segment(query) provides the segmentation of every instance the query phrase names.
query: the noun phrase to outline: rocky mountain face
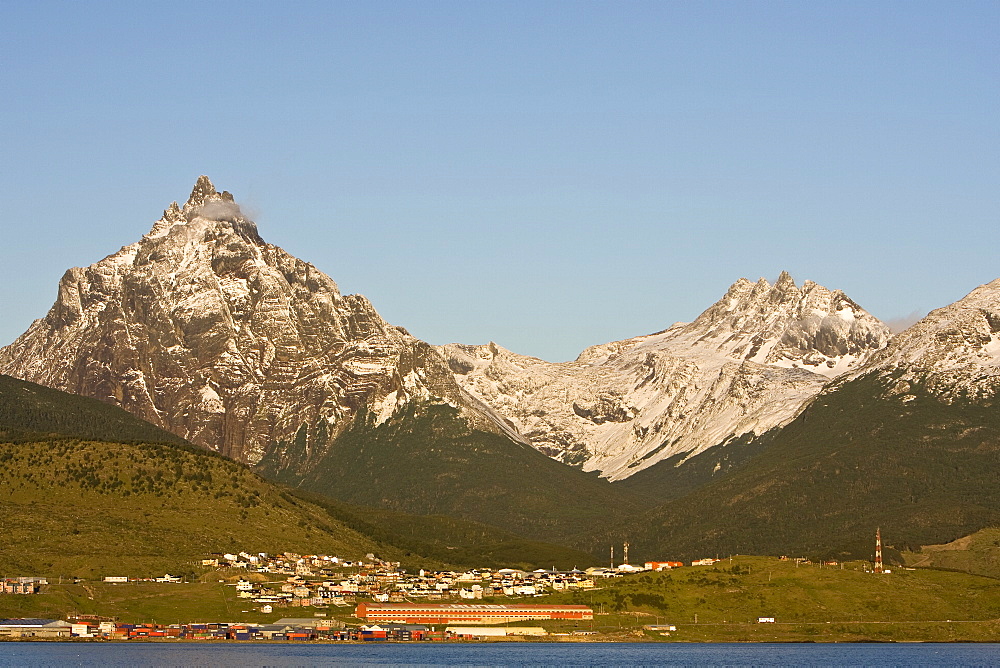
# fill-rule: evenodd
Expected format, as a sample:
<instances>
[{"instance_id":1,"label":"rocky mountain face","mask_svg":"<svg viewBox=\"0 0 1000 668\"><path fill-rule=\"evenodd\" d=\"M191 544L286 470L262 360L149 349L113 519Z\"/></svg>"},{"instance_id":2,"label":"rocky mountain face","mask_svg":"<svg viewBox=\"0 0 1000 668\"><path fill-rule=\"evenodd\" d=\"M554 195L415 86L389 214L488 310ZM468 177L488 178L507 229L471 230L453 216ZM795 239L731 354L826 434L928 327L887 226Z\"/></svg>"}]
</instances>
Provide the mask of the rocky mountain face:
<instances>
[{"instance_id":1,"label":"rocky mountain face","mask_svg":"<svg viewBox=\"0 0 1000 668\"><path fill-rule=\"evenodd\" d=\"M492 343L481 346L451 344L439 348L463 388L502 415L536 448L554 458L618 481L679 453L687 457L740 436L759 434L789 421L834 378L858 367L887 344L889 329L838 290L832 291L807 280L800 288L786 272L772 285L762 278L756 284L743 278L733 284L725 296L691 323L679 323L659 333L591 347L570 363L553 363L518 355Z\"/></svg>"},{"instance_id":2,"label":"rocky mountain face","mask_svg":"<svg viewBox=\"0 0 1000 668\"><path fill-rule=\"evenodd\" d=\"M498 432L499 427L457 386L446 364L430 346L383 320L364 296L343 296L328 275L261 239L254 223L244 217L229 192L218 193L207 177L201 176L183 207L174 202L143 238L88 267L69 269L60 281L58 297L48 314L0 352L0 373L112 403L187 440L248 463L256 463L273 444L291 441L302 428L334 435L362 408L377 421L386 419L409 401L444 401L462 408L467 418L480 428Z\"/></svg>"},{"instance_id":3,"label":"rocky mountain face","mask_svg":"<svg viewBox=\"0 0 1000 668\"><path fill-rule=\"evenodd\" d=\"M912 385L917 385L946 402L968 400L990 403L1000 389L1000 278L976 289L960 300L935 311L891 339L888 346L858 368L842 378L842 383L873 373L897 380L888 392L905 402L913 399Z\"/></svg>"}]
</instances>

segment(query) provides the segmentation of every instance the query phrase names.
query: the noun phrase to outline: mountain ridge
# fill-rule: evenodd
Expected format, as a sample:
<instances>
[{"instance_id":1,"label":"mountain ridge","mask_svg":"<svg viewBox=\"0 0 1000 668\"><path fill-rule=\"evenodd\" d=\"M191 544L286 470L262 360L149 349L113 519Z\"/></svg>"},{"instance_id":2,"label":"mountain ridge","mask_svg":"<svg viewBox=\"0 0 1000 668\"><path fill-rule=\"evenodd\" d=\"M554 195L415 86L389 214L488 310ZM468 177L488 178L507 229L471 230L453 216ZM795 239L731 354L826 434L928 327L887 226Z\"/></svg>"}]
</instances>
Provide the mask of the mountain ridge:
<instances>
[{"instance_id":1,"label":"mountain ridge","mask_svg":"<svg viewBox=\"0 0 1000 668\"><path fill-rule=\"evenodd\" d=\"M730 287L726 294L691 323L679 323L654 334L588 347L573 362L551 363L513 353L493 343L482 346L451 344L439 347L461 386L509 420L540 452L618 481L677 454L693 455L746 434L758 435L790 420L832 379L858 366L888 341L889 328L838 290L831 291L809 280L800 289L786 271L773 284L741 278Z\"/></svg>"},{"instance_id":2,"label":"mountain ridge","mask_svg":"<svg viewBox=\"0 0 1000 668\"><path fill-rule=\"evenodd\" d=\"M878 498L863 488L877 477L878 459L865 449L864 438L879 443L897 471L871 489L896 497L888 521L923 523L906 534L909 541L942 540L997 518L992 495L980 504L965 485L971 478L992 485L996 442L990 410L1000 379L1000 280L984 285L891 338L887 327L843 293L806 280L800 287L786 271L773 283L740 279L696 319L648 335L587 347L573 362L549 363L490 344L433 346L384 321L364 296L340 294L335 281L315 267L264 241L229 194L201 176L184 206L172 203L142 239L91 265L66 271L54 307L0 354L0 371L105 401L206 448L249 464L287 485L397 512L445 513L480 522L500 523L530 538L552 537L591 553L601 541L634 539L636 549L732 547L754 551L846 545ZM809 508L810 499L832 504L846 498L849 517ZM756 529L756 542L725 537ZM808 518L800 533L774 527L802 525L801 516ZM830 477L823 466L853 470ZM945 515L933 512L932 503L948 507Z\"/></svg>"},{"instance_id":3,"label":"mountain ridge","mask_svg":"<svg viewBox=\"0 0 1000 668\"><path fill-rule=\"evenodd\" d=\"M960 300L936 310L889 340L887 346L861 365L832 382L790 423L741 444L740 451L724 445L705 450L696 469L678 471L659 464L626 483L635 493L645 493L669 483L685 489L680 496L655 509L637 526L636 544L648 549L667 545L694 553L698 548L729 552L777 551L785 553L862 556L871 548L863 538L872 523L892 532L897 547L917 549L921 545L946 542L1000 524L1000 497L994 491L1000 481L1000 425L994 409L1000 358L996 353L1000 327L1000 278L975 289ZM724 468L724 476L708 472L711 465Z\"/></svg>"}]
</instances>

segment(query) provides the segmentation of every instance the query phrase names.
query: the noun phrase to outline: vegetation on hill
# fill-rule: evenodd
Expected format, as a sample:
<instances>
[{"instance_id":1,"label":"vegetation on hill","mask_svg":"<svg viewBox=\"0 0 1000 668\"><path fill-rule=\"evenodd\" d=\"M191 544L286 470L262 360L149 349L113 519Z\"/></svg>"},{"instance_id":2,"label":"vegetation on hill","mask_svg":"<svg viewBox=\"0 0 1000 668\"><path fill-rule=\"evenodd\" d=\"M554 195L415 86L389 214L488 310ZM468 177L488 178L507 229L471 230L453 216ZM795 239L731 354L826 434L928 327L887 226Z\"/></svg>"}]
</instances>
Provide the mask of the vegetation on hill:
<instances>
[{"instance_id":1,"label":"vegetation on hill","mask_svg":"<svg viewBox=\"0 0 1000 668\"><path fill-rule=\"evenodd\" d=\"M685 641L808 640L995 640L1000 629L996 616L1000 593L994 580L962 573L927 570L899 570L880 575L864 571L871 566L859 562L831 565L782 561L776 558L739 556L708 566L686 567L670 571L638 574L599 583L600 590L557 593L541 601L590 605L597 613L594 630L611 631L610 625L632 626L659 623L679 626L669 639ZM758 624L759 617L774 618L775 624Z\"/></svg>"},{"instance_id":2,"label":"vegetation on hill","mask_svg":"<svg viewBox=\"0 0 1000 668\"><path fill-rule=\"evenodd\" d=\"M767 444L767 439L746 434L692 456L682 453L673 455L614 484L620 488L649 499L657 505L685 496L714 481L719 480L741 467L763 451Z\"/></svg>"},{"instance_id":3,"label":"vegetation on hill","mask_svg":"<svg viewBox=\"0 0 1000 668\"><path fill-rule=\"evenodd\" d=\"M54 580L37 594L0 597L0 618L9 617L65 618L76 615L91 615L117 619L123 623L149 623L173 624L196 621L225 621L272 622L283 616L290 616L287 609L281 609L276 613L266 615L247 605L248 601L237 598L234 583L220 582L217 577L210 582L167 583L137 582L114 584L92 581L75 582Z\"/></svg>"},{"instance_id":4,"label":"vegetation on hill","mask_svg":"<svg viewBox=\"0 0 1000 668\"><path fill-rule=\"evenodd\" d=\"M295 441L273 448L257 469L273 480L352 503L426 515L445 515L483 522L532 539L557 542L602 555L610 541L619 542L621 524L640 507L636 499L606 481L554 461L534 449L503 436L470 428L456 409L446 404L414 403L378 426L368 415L360 414L350 429L328 442L319 442L302 430Z\"/></svg>"},{"instance_id":5,"label":"vegetation on hill","mask_svg":"<svg viewBox=\"0 0 1000 668\"><path fill-rule=\"evenodd\" d=\"M901 557L907 566L961 571L993 578L1000 579L1000 528L987 528L945 544L925 545L917 550L909 550L902 552Z\"/></svg>"},{"instance_id":6,"label":"vegetation on hill","mask_svg":"<svg viewBox=\"0 0 1000 668\"><path fill-rule=\"evenodd\" d=\"M120 408L94 399L71 394L0 374L0 441L31 441L60 436L99 441L187 444L184 439L133 416Z\"/></svg>"},{"instance_id":7,"label":"vegetation on hill","mask_svg":"<svg viewBox=\"0 0 1000 668\"><path fill-rule=\"evenodd\" d=\"M347 526L381 543L393 545L404 552L403 558L411 559L419 555L424 558L459 567L518 568L532 571L540 567L567 570L575 567L584 568L596 563L594 556L585 552L547 542L528 540L514 533L473 521L443 516L420 516L379 508L357 506L314 493L295 491L295 495L326 510L333 517Z\"/></svg>"},{"instance_id":8,"label":"vegetation on hill","mask_svg":"<svg viewBox=\"0 0 1000 668\"><path fill-rule=\"evenodd\" d=\"M0 375L0 490L9 489L13 494L0 505L11 512L10 521L23 523L20 535L32 548L17 550L12 540L4 546L0 536L0 567L21 573L28 566L48 573L59 563L67 575L90 573L101 556L134 564L140 570L153 563L177 572L180 563L203 556L203 552L258 547L258 551L289 550L321 551L321 545L364 548L363 555L379 544L402 560L430 567L448 564L464 566L566 566L589 563L589 555L572 549L523 538L515 534L465 520L442 517L422 517L399 512L355 506L314 494L306 501L301 491L294 497L260 479L243 466L190 444L109 404ZM297 515L292 521L275 521L254 509L262 504ZM315 541L326 527L338 534ZM352 529L346 542L340 534L345 525ZM162 536L168 549L154 553L160 542ZM32 525L46 530L35 536ZM107 529L117 521L123 522L118 529ZM85 552L68 558L77 547Z\"/></svg>"},{"instance_id":9,"label":"vegetation on hill","mask_svg":"<svg viewBox=\"0 0 1000 668\"><path fill-rule=\"evenodd\" d=\"M274 552L326 553L357 559L370 552L392 558L396 553L334 520L327 512L272 485L238 463L210 453L163 444L133 444L64 440L0 444L0 514L4 519L0 540L0 574L96 577L106 575L144 576L192 572L193 563L213 552Z\"/></svg>"},{"instance_id":10,"label":"vegetation on hill","mask_svg":"<svg viewBox=\"0 0 1000 668\"><path fill-rule=\"evenodd\" d=\"M655 509L633 526L632 539L638 553L665 558L725 555L733 553L800 554L871 557L875 528L880 526L885 543L901 548L948 541L985 527L1000 525L1000 416L995 407L957 400L947 405L912 383L907 400L890 392L895 380L868 376L846 383L820 397L785 429L762 436L761 453L727 475Z\"/></svg>"}]
</instances>

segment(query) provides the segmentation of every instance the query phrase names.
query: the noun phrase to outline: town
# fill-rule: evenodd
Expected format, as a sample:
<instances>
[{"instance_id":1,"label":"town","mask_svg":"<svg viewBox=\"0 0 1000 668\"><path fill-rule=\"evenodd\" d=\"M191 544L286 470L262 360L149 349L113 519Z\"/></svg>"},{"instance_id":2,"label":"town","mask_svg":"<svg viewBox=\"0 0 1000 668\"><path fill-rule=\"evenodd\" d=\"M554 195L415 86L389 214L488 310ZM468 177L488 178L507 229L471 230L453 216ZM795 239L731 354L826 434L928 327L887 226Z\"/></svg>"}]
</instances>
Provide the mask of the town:
<instances>
[{"instance_id":1,"label":"town","mask_svg":"<svg viewBox=\"0 0 1000 668\"><path fill-rule=\"evenodd\" d=\"M215 573L220 584L233 587L235 599L248 601L257 612L268 615L280 608L313 609L312 616L283 616L272 623L192 622L166 625L124 623L94 615L75 615L63 620L30 618L0 619L0 639L206 640L263 641L387 641L478 640L505 637L532 637L549 635L541 626L510 626L534 620L594 620L594 610L582 605L500 604L496 599L530 599L561 591L585 591L597 589L601 580L650 571L662 571L684 566L678 561L647 562L641 566L622 564L564 571L477 568L463 571L438 570L407 573L398 562L383 561L371 553L357 561L329 555L245 552L206 555L199 564L208 574ZM28 595L40 593L49 582L45 577L26 576L3 579L0 593ZM104 575L100 582L108 587L150 582L167 586L183 582L184 578L167 573L162 576L138 578L123 574ZM352 605L354 623L326 616L329 608L350 614ZM594 632L579 628L561 635L587 636ZM692 566L714 564L718 559L692 561ZM445 603L441 601L472 601L486 599L490 603Z\"/></svg>"},{"instance_id":2,"label":"town","mask_svg":"<svg viewBox=\"0 0 1000 668\"><path fill-rule=\"evenodd\" d=\"M427 625L411 624L384 624L361 625L349 628L341 621L309 618L282 618L271 624L212 623L196 623L171 625L147 624L123 624L112 621L86 620L6 619L0 620L0 640L65 639L156 641L161 640L247 641L325 641L354 642L379 641L428 641L473 640L500 637L545 636L545 630L539 627L478 628L451 626L438 631Z\"/></svg>"},{"instance_id":3,"label":"town","mask_svg":"<svg viewBox=\"0 0 1000 668\"><path fill-rule=\"evenodd\" d=\"M249 550L204 555L174 566L174 574L94 570L89 578L30 575L0 578L0 640L48 640L83 642L311 642L322 643L547 641L552 642L799 642L823 637L839 641L985 641L997 636L995 581L971 574L895 564L887 569L880 559L843 561L755 555L635 564L620 563L591 568L500 568L496 562L487 567L446 570L439 563L420 569L421 562L398 563L368 554L360 558L287 552L267 553Z\"/></svg>"}]
</instances>

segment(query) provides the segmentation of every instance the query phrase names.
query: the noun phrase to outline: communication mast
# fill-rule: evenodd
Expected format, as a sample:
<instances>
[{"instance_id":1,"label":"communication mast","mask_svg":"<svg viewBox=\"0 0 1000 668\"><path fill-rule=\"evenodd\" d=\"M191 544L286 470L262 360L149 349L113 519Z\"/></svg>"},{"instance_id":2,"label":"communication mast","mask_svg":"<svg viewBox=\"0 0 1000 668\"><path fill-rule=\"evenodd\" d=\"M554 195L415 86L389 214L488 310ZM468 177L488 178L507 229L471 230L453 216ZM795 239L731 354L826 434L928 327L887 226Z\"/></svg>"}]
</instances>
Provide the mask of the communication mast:
<instances>
[{"instance_id":1,"label":"communication mast","mask_svg":"<svg viewBox=\"0 0 1000 668\"><path fill-rule=\"evenodd\" d=\"M614 567L614 547L612 544L610 548L610 552L611 560L610 567L613 571Z\"/></svg>"},{"instance_id":2,"label":"communication mast","mask_svg":"<svg viewBox=\"0 0 1000 668\"><path fill-rule=\"evenodd\" d=\"M880 532L880 526L876 532L876 544L874 568L874 573L883 573L882 554L882 548Z\"/></svg>"},{"instance_id":3,"label":"communication mast","mask_svg":"<svg viewBox=\"0 0 1000 668\"><path fill-rule=\"evenodd\" d=\"M625 542L623 546L623 564L628 565L628 553L629 543Z\"/></svg>"}]
</instances>

